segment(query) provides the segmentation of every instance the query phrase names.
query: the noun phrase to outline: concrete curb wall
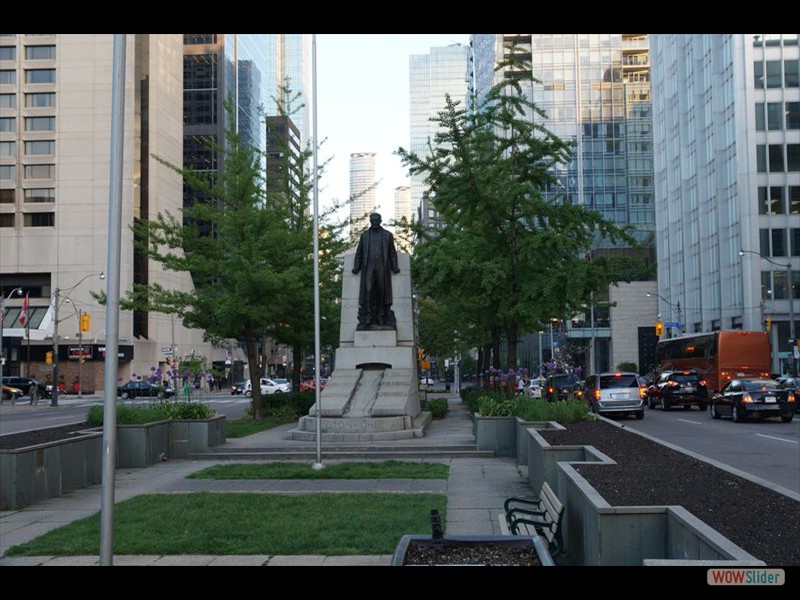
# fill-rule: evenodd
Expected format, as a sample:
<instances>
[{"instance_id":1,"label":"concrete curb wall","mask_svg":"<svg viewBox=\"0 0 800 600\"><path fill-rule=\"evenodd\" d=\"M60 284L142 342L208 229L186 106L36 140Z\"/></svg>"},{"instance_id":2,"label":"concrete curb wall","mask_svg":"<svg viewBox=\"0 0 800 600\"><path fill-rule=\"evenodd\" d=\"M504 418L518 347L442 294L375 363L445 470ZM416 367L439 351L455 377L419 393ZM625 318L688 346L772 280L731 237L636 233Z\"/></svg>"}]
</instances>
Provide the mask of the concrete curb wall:
<instances>
[{"instance_id":1,"label":"concrete curb wall","mask_svg":"<svg viewBox=\"0 0 800 600\"><path fill-rule=\"evenodd\" d=\"M497 456L513 456L517 455L516 417L485 417L475 412L474 417L474 429L476 442L479 450L494 451Z\"/></svg>"}]
</instances>

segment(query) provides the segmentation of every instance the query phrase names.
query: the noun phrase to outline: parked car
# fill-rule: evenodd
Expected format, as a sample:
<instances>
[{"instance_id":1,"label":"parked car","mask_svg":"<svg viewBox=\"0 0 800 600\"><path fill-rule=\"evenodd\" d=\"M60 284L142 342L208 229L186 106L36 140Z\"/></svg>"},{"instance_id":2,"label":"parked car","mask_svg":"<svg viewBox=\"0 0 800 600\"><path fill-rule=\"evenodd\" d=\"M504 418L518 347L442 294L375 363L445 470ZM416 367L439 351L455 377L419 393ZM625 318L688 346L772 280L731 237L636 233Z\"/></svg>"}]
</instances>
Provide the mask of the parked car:
<instances>
[{"instance_id":1,"label":"parked car","mask_svg":"<svg viewBox=\"0 0 800 600\"><path fill-rule=\"evenodd\" d=\"M163 398L173 396L175 392L172 387L165 387L159 384L155 384L145 381L140 381L132 380L117 388L117 395L124 399L140 397L152 397Z\"/></svg>"},{"instance_id":2,"label":"parked car","mask_svg":"<svg viewBox=\"0 0 800 600\"><path fill-rule=\"evenodd\" d=\"M775 380L767 378L745 378L731 380L718 392L714 394L711 400L710 411L712 418L717 419L727 415L731 416L734 421L739 422L745 421L749 416L757 416L762 418L773 417L780 417L783 422L791 422L796 408L796 397L794 392L789 389L781 388Z\"/></svg>"},{"instance_id":3,"label":"parked car","mask_svg":"<svg viewBox=\"0 0 800 600\"><path fill-rule=\"evenodd\" d=\"M584 396L592 411L601 414L605 413L632 414L638 419L644 419L644 401L647 390L641 385L636 373L630 372L607 372L589 376L584 386Z\"/></svg>"},{"instance_id":4,"label":"parked car","mask_svg":"<svg viewBox=\"0 0 800 600\"><path fill-rule=\"evenodd\" d=\"M535 398L542 398L543 394L543 387L545 382L545 378L538 379L531 379L527 384L524 389L524 394L530 397Z\"/></svg>"},{"instance_id":5,"label":"parked car","mask_svg":"<svg viewBox=\"0 0 800 600\"><path fill-rule=\"evenodd\" d=\"M231 395L240 395L244 393L247 385L247 381L243 380L239 380L241 381L234 382L230 389Z\"/></svg>"},{"instance_id":6,"label":"parked car","mask_svg":"<svg viewBox=\"0 0 800 600\"><path fill-rule=\"evenodd\" d=\"M547 401L552 402L556 400L566 400L568 396L569 391L573 384L579 380L575 374L556 374L547 378L544 389L544 397Z\"/></svg>"},{"instance_id":7,"label":"parked car","mask_svg":"<svg viewBox=\"0 0 800 600\"><path fill-rule=\"evenodd\" d=\"M291 381L285 378L271 378L278 386L282 386L282 389L285 389L287 385L289 389L285 391L291 392L293 388Z\"/></svg>"},{"instance_id":8,"label":"parked car","mask_svg":"<svg viewBox=\"0 0 800 600\"><path fill-rule=\"evenodd\" d=\"M267 378L260 378L260 390L262 395L269 395L279 393L287 393L291 391L291 384L288 382L280 384L274 380ZM252 396L252 382L247 380L244 392L245 396Z\"/></svg>"},{"instance_id":9,"label":"parked car","mask_svg":"<svg viewBox=\"0 0 800 600\"><path fill-rule=\"evenodd\" d=\"M6 384L2 384L2 389L1 396L2 400L15 400L23 396L24 394L23 390Z\"/></svg>"},{"instance_id":10,"label":"parked car","mask_svg":"<svg viewBox=\"0 0 800 600\"><path fill-rule=\"evenodd\" d=\"M648 389L647 394L647 404L650 409L660 406L662 410L667 410L676 405L680 405L686 410L690 410L692 405L697 405L700 411L706 410L709 398L706 381L694 370L687 371L664 371Z\"/></svg>"},{"instance_id":11,"label":"parked car","mask_svg":"<svg viewBox=\"0 0 800 600\"><path fill-rule=\"evenodd\" d=\"M2 383L23 390L24 394L30 397L31 395L32 388L35 388L38 395L38 397L49 397L50 394L45 383L33 377L5 376L2 379Z\"/></svg>"},{"instance_id":12,"label":"parked car","mask_svg":"<svg viewBox=\"0 0 800 600\"><path fill-rule=\"evenodd\" d=\"M788 376L784 376L777 380L782 388L787 389L793 391L795 396L796 402L796 411L800 411L800 378L796 377Z\"/></svg>"}]
</instances>

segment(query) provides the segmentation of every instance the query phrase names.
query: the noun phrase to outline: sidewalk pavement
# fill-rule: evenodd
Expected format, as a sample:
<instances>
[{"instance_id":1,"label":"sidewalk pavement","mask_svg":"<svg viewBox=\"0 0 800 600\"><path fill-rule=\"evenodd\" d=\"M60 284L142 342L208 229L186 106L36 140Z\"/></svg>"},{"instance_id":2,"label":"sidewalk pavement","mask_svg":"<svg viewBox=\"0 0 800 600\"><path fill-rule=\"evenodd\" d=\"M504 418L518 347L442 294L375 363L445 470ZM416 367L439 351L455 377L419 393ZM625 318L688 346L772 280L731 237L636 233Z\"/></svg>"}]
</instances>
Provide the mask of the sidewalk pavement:
<instances>
[{"instance_id":1,"label":"sidewalk pavement","mask_svg":"<svg viewBox=\"0 0 800 600\"><path fill-rule=\"evenodd\" d=\"M500 534L497 514L502 513L504 500L510 495L532 495L526 467L517 465L513 458L447 458L427 460L449 464L450 474L447 480L211 480L187 480L185 475L224 461L213 460L171 460L141 469L117 469L115 479L115 502L121 502L144 493L182 493L194 491L275 493L292 494L348 491L371 492L426 492L447 494L446 530L448 534ZM23 509L0 512L0 557L11 547L28 541L58 527L89 516L100 510L101 486L97 485L43 501ZM391 555L365 556L205 556L192 555L170 556L137 556L114 556L114 565L174 565L216 566L245 565L296 566L389 565ZM381 445L427 446L475 443L470 415L457 396L448 396L450 408L445 418L433 422L423 438L388 442ZM229 440L224 447L245 448L297 446L299 442L283 439L294 423L236 440ZM35 565L98 565L98 556L76 556L72 557L2 557L0 566ZM325 443L322 447L323 463L338 461L325 461Z\"/></svg>"}]
</instances>

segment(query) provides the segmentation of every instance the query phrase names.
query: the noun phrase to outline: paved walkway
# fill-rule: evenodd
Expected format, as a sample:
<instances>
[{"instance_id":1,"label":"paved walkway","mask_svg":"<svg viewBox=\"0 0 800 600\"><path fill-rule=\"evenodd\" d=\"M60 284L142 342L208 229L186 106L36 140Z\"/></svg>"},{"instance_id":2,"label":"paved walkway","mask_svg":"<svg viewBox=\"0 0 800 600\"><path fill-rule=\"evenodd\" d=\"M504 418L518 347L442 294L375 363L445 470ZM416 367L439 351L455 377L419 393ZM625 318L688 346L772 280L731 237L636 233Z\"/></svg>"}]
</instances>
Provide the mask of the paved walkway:
<instances>
[{"instance_id":1,"label":"paved walkway","mask_svg":"<svg viewBox=\"0 0 800 600\"><path fill-rule=\"evenodd\" d=\"M240 481L188 480L185 475L221 461L173 460L142 469L117 469L115 480L115 501L120 502L141 494L201 491L241 491L261 493L304 493L350 491L373 492L422 492L443 493L447 495L446 531L450 534L500 534L497 516L501 511L504 499L511 495L531 495L526 468L518 466L513 458L457 458L428 460L450 464L450 474L447 480L247 480ZM97 485L44 501L20 510L0 512L0 557L13 546L24 543L49 531L98 512L100 508L101 486ZM115 565L250 565L289 566L389 565L390 556L137 556L114 556ZM432 423L425 438L390 442L402 446L425 445L473 444L472 420L457 396L449 396L450 410L445 418ZM224 447L243 448L296 446L297 442L283 438L293 424L236 440L229 440ZM70 557L1 557L0 566L23 565L98 565L98 556ZM322 456L325 463L325 448L323 443Z\"/></svg>"}]
</instances>

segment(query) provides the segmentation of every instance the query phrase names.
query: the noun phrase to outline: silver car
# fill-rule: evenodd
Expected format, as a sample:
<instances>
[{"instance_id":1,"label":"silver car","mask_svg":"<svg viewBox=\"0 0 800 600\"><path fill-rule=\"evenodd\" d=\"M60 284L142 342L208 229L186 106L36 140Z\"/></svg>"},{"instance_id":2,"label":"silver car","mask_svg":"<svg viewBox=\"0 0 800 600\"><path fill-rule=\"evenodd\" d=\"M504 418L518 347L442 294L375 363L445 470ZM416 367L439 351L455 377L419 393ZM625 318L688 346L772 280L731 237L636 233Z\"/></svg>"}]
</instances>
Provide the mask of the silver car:
<instances>
[{"instance_id":1,"label":"silver car","mask_svg":"<svg viewBox=\"0 0 800 600\"><path fill-rule=\"evenodd\" d=\"M628 372L607 372L589 376L586 380L584 387L584 397L594 413L623 413L634 414L637 419L644 419L644 403L647 389L642 386L636 373Z\"/></svg>"}]
</instances>

